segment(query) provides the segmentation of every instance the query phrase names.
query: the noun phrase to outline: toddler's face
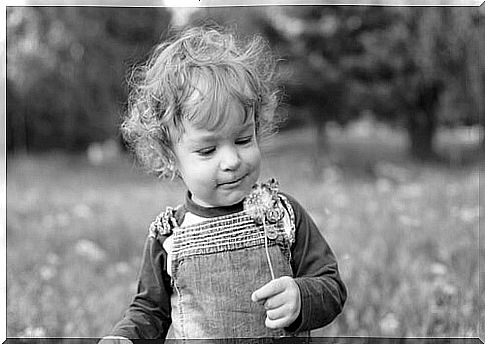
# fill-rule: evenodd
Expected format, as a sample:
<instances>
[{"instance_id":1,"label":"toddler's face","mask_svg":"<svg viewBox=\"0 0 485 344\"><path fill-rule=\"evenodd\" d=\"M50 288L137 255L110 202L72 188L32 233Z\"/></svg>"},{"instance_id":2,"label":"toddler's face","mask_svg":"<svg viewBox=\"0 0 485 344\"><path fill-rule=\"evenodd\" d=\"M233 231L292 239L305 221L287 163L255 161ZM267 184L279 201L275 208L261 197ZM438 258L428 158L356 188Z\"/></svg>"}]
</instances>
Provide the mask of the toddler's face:
<instances>
[{"instance_id":1,"label":"toddler's face","mask_svg":"<svg viewBox=\"0 0 485 344\"><path fill-rule=\"evenodd\" d=\"M253 118L248 118L244 123L244 116L242 108L234 105L228 107L227 119L220 129L211 131L197 128L187 121L183 122L184 132L175 146L174 150L177 160L177 166L184 182L192 194L192 198L195 203L207 207L226 206L235 204L242 200L250 191L259 178L261 156L255 133L255 124Z\"/></svg>"}]
</instances>

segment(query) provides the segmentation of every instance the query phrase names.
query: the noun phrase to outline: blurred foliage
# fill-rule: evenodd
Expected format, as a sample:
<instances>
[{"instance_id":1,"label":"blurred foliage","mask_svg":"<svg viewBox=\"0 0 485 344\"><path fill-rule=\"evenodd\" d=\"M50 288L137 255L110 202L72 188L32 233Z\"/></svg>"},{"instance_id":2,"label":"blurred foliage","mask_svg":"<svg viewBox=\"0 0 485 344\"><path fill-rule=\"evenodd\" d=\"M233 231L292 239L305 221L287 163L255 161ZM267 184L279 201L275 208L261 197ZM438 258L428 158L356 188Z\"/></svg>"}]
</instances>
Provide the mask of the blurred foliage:
<instances>
[{"instance_id":1,"label":"blurred foliage","mask_svg":"<svg viewBox=\"0 0 485 344\"><path fill-rule=\"evenodd\" d=\"M63 148L70 150L84 149L91 142L116 137L120 112L126 100L127 89L124 75L130 66L144 58L149 50L158 40L170 21L170 15L165 9L151 8L50 7L8 7L7 13L7 150Z\"/></svg>"},{"instance_id":2,"label":"blurred foliage","mask_svg":"<svg viewBox=\"0 0 485 344\"><path fill-rule=\"evenodd\" d=\"M410 139L410 149L414 156L428 158L435 156L433 148L433 138L439 124L449 126L478 124L480 118L484 118L483 94L485 78L484 70L479 69L480 57L482 64L485 54L479 51L479 37L483 35L483 27L479 28L479 20L484 17L485 12L473 7L391 7L359 6L282 6L250 9L209 9L194 15L192 23L206 17L235 26L238 30L248 33L261 33L266 36L283 60L284 85L288 103L296 108L298 116L307 117L317 129L317 135L321 144L325 143L325 124L330 121L345 125L363 114L370 114L381 120L407 127Z\"/></svg>"},{"instance_id":3,"label":"blurred foliage","mask_svg":"<svg viewBox=\"0 0 485 344\"><path fill-rule=\"evenodd\" d=\"M281 58L280 69L285 96L284 103L289 106L289 125L308 123L317 128L318 148L326 145L326 125L330 122L346 125L363 115L370 115L380 120L407 128L410 140L410 152L420 158L436 157L434 146L435 132L439 126L474 125L485 117L484 91L485 71L479 68L485 55L479 39L484 33L478 22L485 16L485 11L477 7L399 7L373 6L245 6L239 7L205 8L194 11L183 10L175 14L192 14L187 24L192 25L211 20L223 25L233 26L240 34L261 34L267 38L276 55ZM122 87L128 67L143 60L169 23L171 16L164 8L141 8L9 7L7 13L7 148L47 149L58 146L70 150L83 149L91 142L116 137L119 113L126 100L126 87ZM174 16L175 22L184 18Z\"/></svg>"},{"instance_id":4,"label":"blurred foliage","mask_svg":"<svg viewBox=\"0 0 485 344\"><path fill-rule=\"evenodd\" d=\"M438 125L478 124L478 102L483 102L482 95L485 73L479 70L479 8L430 8L333 6L325 7L295 8L283 11L275 17L278 31L286 38L289 56L296 56L300 67L293 72L300 77L290 79L288 86L290 101L310 105L313 121L320 129L330 120L345 124L366 112L382 120L403 125L408 129L411 153L418 158L434 158L433 139ZM480 116L484 118L482 105ZM292 26L284 24L289 22L293 22ZM325 133L319 130L319 137ZM308 102L308 94L312 100Z\"/></svg>"}]
</instances>

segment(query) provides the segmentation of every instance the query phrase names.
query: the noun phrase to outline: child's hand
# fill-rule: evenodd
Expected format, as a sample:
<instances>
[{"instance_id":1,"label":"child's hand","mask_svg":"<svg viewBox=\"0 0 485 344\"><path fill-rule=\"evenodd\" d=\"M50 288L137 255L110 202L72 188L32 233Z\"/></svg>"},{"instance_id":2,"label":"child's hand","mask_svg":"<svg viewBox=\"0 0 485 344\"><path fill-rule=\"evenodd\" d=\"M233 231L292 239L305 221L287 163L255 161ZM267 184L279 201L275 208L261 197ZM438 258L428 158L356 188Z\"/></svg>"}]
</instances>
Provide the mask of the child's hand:
<instances>
[{"instance_id":1,"label":"child's hand","mask_svg":"<svg viewBox=\"0 0 485 344\"><path fill-rule=\"evenodd\" d=\"M132 344L133 342L127 338L119 336L105 336L97 343L100 344Z\"/></svg>"},{"instance_id":2,"label":"child's hand","mask_svg":"<svg viewBox=\"0 0 485 344\"><path fill-rule=\"evenodd\" d=\"M252 301L255 302L264 301L264 305L267 315L265 323L266 327L273 329L288 327L297 319L300 313L301 305L300 290L294 279L288 276L283 276L283 277L273 280L263 286L254 292L251 297Z\"/></svg>"}]
</instances>

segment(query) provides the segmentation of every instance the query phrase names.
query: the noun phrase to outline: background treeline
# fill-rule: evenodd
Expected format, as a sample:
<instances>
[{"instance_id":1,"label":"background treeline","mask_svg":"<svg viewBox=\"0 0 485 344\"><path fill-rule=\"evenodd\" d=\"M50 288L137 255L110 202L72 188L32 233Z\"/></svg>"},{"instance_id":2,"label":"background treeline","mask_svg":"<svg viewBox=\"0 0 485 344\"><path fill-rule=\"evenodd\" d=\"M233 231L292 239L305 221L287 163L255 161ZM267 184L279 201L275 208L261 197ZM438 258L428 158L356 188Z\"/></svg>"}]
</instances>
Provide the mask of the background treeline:
<instances>
[{"instance_id":1,"label":"background treeline","mask_svg":"<svg viewBox=\"0 0 485 344\"><path fill-rule=\"evenodd\" d=\"M484 28L478 24L485 16L484 8L468 7L289 6L272 7L207 8L195 11L187 18L186 23L199 23L207 19L234 27L243 34L263 33L281 59L280 68L288 115L287 127L299 125L311 125L317 128L319 146L325 147L325 127L330 121L345 125L365 114L408 130L409 150L416 157L427 159L437 157L433 147L433 139L438 127L483 124L485 71L480 66L484 59ZM90 143L119 138L117 131L120 115L124 109L128 88L126 80L131 66L146 59L153 44L167 36L173 16L171 8L17 7L8 7L7 13L7 151L40 151L59 148L71 151L84 150Z\"/></svg>"},{"instance_id":2,"label":"background treeline","mask_svg":"<svg viewBox=\"0 0 485 344\"><path fill-rule=\"evenodd\" d=\"M143 247L150 222L166 207L183 203L186 188L180 180L165 183L145 175L122 153L118 127L125 108L131 67L145 60L156 42L169 36L171 27L209 20L234 27L242 35L263 34L280 60L281 85L284 96L281 111L289 116L284 129L265 144L261 180L276 177L284 191L296 198L305 207L336 254L341 274L350 292L343 312L331 325L311 332L314 337L476 337L485 319L485 282L485 270L478 264L485 260L485 240L479 240L479 221L485 214L485 195L478 186L485 159L476 159L484 124L484 8L444 7L272 6L192 9L83 7L7 7L7 193L6 204L7 272L7 337L98 337L106 335L121 317L134 296ZM408 152L423 159L440 159L444 164L413 159Z\"/></svg>"}]
</instances>

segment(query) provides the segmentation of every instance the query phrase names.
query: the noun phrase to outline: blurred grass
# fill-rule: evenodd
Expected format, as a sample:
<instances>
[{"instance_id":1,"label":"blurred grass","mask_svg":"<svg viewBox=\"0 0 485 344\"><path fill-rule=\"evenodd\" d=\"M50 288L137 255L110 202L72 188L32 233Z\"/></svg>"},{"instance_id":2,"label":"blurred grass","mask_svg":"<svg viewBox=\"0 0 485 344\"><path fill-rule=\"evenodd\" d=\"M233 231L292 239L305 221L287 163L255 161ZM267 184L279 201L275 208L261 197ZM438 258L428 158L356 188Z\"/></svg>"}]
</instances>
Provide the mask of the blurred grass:
<instances>
[{"instance_id":1,"label":"blurred grass","mask_svg":"<svg viewBox=\"0 0 485 344\"><path fill-rule=\"evenodd\" d=\"M327 164L316 163L311 130L301 130L281 134L265 147L265 162L262 177L276 176L282 189L296 197L310 212L337 255L342 276L349 290L349 297L342 315L330 326L314 331L314 335L389 336L477 336L479 317L478 306L484 304L478 282L478 243L479 204L479 161L460 167L414 163L406 156L403 137L393 132L380 131L380 135L363 135L358 131L336 132L330 136L332 148ZM90 165L85 156L70 156L52 153L45 155L7 157L7 336L103 336L118 321L133 296L141 251L149 223L164 206L179 204L184 198L180 183L159 182L138 172L126 157L97 166Z\"/></svg>"}]
</instances>

